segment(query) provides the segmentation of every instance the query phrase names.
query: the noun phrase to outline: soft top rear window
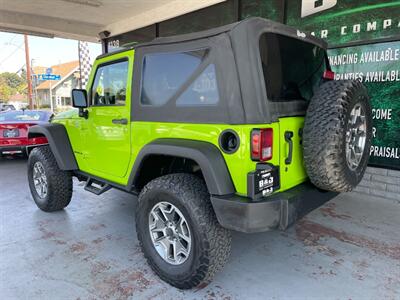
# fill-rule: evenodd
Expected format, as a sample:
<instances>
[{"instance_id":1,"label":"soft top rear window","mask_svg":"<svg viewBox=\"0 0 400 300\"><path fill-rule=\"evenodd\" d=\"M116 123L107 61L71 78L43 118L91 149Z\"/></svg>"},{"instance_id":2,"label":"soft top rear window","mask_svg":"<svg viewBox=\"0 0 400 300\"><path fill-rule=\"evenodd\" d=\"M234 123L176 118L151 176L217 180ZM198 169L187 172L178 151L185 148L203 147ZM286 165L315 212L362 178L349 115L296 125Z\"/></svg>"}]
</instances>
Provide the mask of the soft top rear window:
<instances>
[{"instance_id":1,"label":"soft top rear window","mask_svg":"<svg viewBox=\"0 0 400 300\"><path fill-rule=\"evenodd\" d=\"M276 102L298 100L304 100L309 101L322 80L323 73L326 67L325 58L325 50L311 43L277 34L271 33L265 33L261 35L259 44L261 60L268 100Z\"/></svg>"}]
</instances>

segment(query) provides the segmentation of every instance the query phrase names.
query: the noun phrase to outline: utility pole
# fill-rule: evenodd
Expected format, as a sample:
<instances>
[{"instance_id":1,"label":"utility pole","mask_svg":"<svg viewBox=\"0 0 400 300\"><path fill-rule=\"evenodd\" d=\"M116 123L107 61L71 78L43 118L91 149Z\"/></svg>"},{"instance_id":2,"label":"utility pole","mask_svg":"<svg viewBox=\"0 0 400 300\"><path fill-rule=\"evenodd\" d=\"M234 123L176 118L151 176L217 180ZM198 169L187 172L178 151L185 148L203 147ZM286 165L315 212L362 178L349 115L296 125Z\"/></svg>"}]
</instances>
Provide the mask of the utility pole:
<instances>
[{"instance_id":1,"label":"utility pole","mask_svg":"<svg viewBox=\"0 0 400 300\"><path fill-rule=\"evenodd\" d=\"M25 54L26 60L26 72L27 76L28 92L29 107L32 111L33 108L32 93L32 85L31 70L29 54L28 36L25 33L24 35L25 53Z\"/></svg>"},{"instance_id":2,"label":"utility pole","mask_svg":"<svg viewBox=\"0 0 400 300\"><path fill-rule=\"evenodd\" d=\"M49 80L49 90L50 94L49 92L50 96L50 106L51 112L54 112L54 106L52 98L53 97L52 92L52 82L53 81Z\"/></svg>"},{"instance_id":3,"label":"utility pole","mask_svg":"<svg viewBox=\"0 0 400 300\"><path fill-rule=\"evenodd\" d=\"M31 68L32 72L31 73L32 83L31 87L32 86L33 107L37 109L39 108L39 106L37 94L37 81L38 83L37 75L35 75L33 71L34 65L35 58L34 60L32 57L31 62Z\"/></svg>"}]
</instances>

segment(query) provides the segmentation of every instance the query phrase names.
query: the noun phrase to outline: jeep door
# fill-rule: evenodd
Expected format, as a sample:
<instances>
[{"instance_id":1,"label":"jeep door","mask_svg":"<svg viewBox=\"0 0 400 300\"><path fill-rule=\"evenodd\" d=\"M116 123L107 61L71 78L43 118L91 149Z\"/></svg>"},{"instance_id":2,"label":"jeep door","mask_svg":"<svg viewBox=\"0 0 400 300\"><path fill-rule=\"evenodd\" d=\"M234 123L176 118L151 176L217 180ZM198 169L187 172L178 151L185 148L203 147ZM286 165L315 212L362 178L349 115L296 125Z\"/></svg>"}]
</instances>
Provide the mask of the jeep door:
<instances>
[{"instance_id":1,"label":"jeep door","mask_svg":"<svg viewBox=\"0 0 400 300\"><path fill-rule=\"evenodd\" d=\"M112 60L102 59L95 64L96 71L88 92L90 105L88 109L88 117L84 134L85 142L85 155L87 162L87 168L90 168L89 173L111 181L118 182L126 175L131 155L130 124L131 86L133 63L133 53L112 56Z\"/></svg>"}]
</instances>

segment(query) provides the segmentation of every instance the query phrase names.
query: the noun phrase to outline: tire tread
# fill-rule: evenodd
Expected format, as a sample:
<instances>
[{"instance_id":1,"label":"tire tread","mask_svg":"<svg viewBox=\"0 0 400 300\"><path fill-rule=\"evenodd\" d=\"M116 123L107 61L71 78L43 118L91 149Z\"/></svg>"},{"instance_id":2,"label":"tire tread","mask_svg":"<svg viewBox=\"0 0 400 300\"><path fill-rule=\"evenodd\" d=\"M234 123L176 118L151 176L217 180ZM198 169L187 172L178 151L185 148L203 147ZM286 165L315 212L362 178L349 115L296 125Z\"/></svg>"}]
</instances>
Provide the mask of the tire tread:
<instances>
[{"instance_id":1,"label":"tire tread","mask_svg":"<svg viewBox=\"0 0 400 300\"><path fill-rule=\"evenodd\" d=\"M155 179L145 186L139 196L139 203L136 214L140 214L140 207L144 197L148 192L154 189L165 189L172 192L179 198L184 200L188 211L190 211L192 217L196 217L196 222L202 235L201 241L204 251L194 267L193 276L182 282L174 280L164 275L154 261L144 253L147 260L152 269L165 281L176 287L183 289L189 289L198 286L208 284L219 270L221 270L226 263L230 255L231 236L230 231L220 226L217 220L210 201L210 196L204 182L199 178L190 174L177 173L163 176ZM142 237L138 229L138 237L142 247ZM139 220L137 215L136 220Z\"/></svg>"},{"instance_id":2,"label":"tire tread","mask_svg":"<svg viewBox=\"0 0 400 300\"><path fill-rule=\"evenodd\" d=\"M322 189L337 192L346 192L350 191L359 183L366 169L367 159L362 160L363 164L352 179L346 171L347 165L345 151L343 145L346 133L347 120L347 116L354 105L354 97L360 94L365 95L365 102L368 126L367 135L367 139L364 156L368 156L371 137L371 128L370 107L365 87L359 81L351 80L341 80L339 81L329 81L323 84L316 93L311 100L306 115L303 136L303 151L304 161L307 173L313 184Z\"/></svg>"},{"instance_id":3,"label":"tire tread","mask_svg":"<svg viewBox=\"0 0 400 300\"><path fill-rule=\"evenodd\" d=\"M70 172L61 170L58 166L57 162L49 146L41 146L33 149L29 156L28 165L28 175L32 170L33 166L36 161L41 161L44 165L48 183L48 193L46 203L40 203L37 199L38 196L29 174L29 184L34 200L40 209L47 212L52 212L64 209L70 203L72 196L73 185L72 180L72 176Z\"/></svg>"}]
</instances>

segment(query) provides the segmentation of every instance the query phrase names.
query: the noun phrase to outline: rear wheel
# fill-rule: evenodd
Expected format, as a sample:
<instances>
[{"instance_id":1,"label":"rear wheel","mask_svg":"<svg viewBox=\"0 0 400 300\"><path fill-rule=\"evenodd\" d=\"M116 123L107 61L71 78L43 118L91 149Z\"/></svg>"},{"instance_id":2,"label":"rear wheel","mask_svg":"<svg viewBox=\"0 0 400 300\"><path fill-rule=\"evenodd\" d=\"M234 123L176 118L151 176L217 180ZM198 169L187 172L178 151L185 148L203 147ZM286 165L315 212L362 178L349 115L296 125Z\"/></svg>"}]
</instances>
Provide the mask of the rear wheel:
<instances>
[{"instance_id":1,"label":"rear wheel","mask_svg":"<svg viewBox=\"0 0 400 300\"><path fill-rule=\"evenodd\" d=\"M36 204L42 211L50 212L60 210L67 206L70 202L72 195L72 177L70 173L71 172L60 170L53 154L48 146L43 146L35 148L31 152L28 161L28 180L31 193Z\"/></svg>"},{"instance_id":2,"label":"rear wheel","mask_svg":"<svg viewBox=\"0 0 400 300\"><path fill-rule=\"evenodd\" d=\"M208 283L218 270L222 269L228 259L230 252L231 236L229 231L218 224L210 202L210 196L203 181L195 176L188 174L172 174L155 179L145 186L139 197L139 202L136 214L136 223L138 238L145 256L152 269L165 281L178 288L187 289Z\"/></svg>"},{"instance_id":3,"label":"rear wheel","mask_svg":"<svg viewBox=\"0 0 400 300\"><path fill-rule=\"evenodd\" d=\"M308 175L313 184L322 189L338 192L350 191L361 181L367 166L372 135L372 120L370 102L365 87L358 81L345 80L347 81L330 81L323 84L311 100L306 116L304 128L304 161Z\"/></svg>"}]
</instances>

